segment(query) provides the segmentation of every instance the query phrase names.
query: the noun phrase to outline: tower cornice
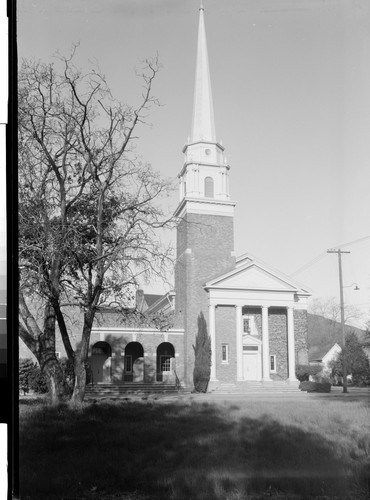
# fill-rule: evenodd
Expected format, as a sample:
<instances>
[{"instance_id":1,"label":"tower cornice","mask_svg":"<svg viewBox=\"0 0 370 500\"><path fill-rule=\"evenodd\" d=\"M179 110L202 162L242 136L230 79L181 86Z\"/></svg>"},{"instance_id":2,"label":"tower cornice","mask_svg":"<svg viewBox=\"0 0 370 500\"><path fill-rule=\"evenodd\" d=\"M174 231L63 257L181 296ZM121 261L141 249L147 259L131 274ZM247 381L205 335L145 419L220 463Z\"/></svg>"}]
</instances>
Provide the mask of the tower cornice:
<instances>
[{"instance_id":1,"label":"tower cornice","mask_svg":"<svg viewBox=\"0 0 370 500\"><path fill-rule=\"evenodd\" d=\"M178 178L182 177L185 173L188 166L193 165L196 167L207 167L216 168L218 169L223 168L227 171L229 171L231 167L227 164L221 165L217 163L211 163L190 161L186 161L178 175Z\"/></svg>"},{"instance_id":2,"label":"tower cornice","mask_svg":"<svg viewBox=\"0 0 370 500\"><path fill-rule=\"evenodd\" d=\"M225 149L220 143L216 142L207 141L203 140L199 140L194 142L188 143L184 146L182 152L185 154L188 148L188 147L200 144L205 145L214 145L220 149L222 151L226 150Z\"/></svg>"},{"instance_id":3,"label":"tower cornice","mask_svg":"<svg viewBox=\"0 0 370 500\"><path fill-rule=\"evenodd\" d=\"M187 213L192 213L212 215L230 216L233 217L234 213L234 209L237 203L229 200L208 199L204 198L202 199L198 198L186 197L181 200L173 215L176 217L183 217Z\"/></svg>"}]
</instances>

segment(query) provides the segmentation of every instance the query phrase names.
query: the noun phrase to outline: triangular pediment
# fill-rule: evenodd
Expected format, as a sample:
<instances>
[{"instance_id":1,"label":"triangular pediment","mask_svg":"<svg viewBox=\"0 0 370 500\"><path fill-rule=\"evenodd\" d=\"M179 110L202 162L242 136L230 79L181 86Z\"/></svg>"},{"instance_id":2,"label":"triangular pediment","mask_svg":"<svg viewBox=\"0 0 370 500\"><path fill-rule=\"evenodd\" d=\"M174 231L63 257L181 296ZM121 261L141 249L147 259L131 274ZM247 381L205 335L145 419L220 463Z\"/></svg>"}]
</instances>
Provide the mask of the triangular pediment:
<instances>
[{"instance_id":1,"label":"triangular pediment","mask_svg":"<svg viewBox=\"0 0 370 500\"><path fill-rule=\"evenodd\" d=\"M206 288L221 289L252 290L275 291L286 291L302 293L308 293L287 277L269 269L267 267L248 258L241 265L237 265L233 270L210 281L205 286Z\"/></svg>"},{"instance_id":2,"label":"triangular pediment","mask_svg":"<svg viewBox=\"0 0 370 500\"><path fill-rule=\"evenodd\" d=\"M263 343L259 339L248 334L243 334L242 339L242 340L243 345L250 345L259 346Z\"/></svg>"}]
</instances>

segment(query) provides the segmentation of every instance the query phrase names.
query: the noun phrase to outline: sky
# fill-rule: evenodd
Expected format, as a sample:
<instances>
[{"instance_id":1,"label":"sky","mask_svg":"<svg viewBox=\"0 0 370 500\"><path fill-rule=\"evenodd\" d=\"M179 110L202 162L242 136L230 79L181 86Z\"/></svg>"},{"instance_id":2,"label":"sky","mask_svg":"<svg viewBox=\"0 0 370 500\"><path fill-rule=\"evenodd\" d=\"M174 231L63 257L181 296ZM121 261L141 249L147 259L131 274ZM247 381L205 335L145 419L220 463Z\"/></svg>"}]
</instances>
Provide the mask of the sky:
<instances>
[{"instance_id":1,"label":"sky","mask_svg":"<svg viewBox=\"0 0 370 500\"><path fill-rule=\"evenodd\" d=\"M345 303L355 306L364 314L359 325L370 318L370 43L370 2L366 0L204 0L205 18L217 137L225 148L230 169L230 191L232 200L237 202L235 214L235 249L238 256L248 252L272 268L292 277L310 290L314 298L339 297L338 259L336 254L327 254L328 249L341 247L350 253L342 256ZM90 61L97 61L115 97L133 106L139 101L141 89L135 71L144 59L158 54L162 67L155 81L154 93L161 103L160 107L152 109L147 124L138 131L137 152L164 176L176 178L183 165L182 149L190 134L192 114L199 7L199 0L18 0L18 53L20 58L34 58L50 62L57 51L69 55L73 42L80 42L75 62L83 69L88 67ZM162 293L161 284L156 284L146 292ZM174 210L179 196L176 192L170 201ZM361 289L354 292L352 283Z\"/></svg>"}]
</instances>

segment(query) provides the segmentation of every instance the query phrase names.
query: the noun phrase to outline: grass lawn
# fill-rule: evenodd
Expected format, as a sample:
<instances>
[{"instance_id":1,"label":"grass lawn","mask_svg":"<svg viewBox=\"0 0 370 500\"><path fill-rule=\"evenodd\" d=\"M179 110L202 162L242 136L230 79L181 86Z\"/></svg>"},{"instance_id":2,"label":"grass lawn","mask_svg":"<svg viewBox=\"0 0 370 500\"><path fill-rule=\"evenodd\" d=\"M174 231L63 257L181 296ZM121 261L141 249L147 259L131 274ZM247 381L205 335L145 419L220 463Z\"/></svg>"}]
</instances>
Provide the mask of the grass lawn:
<instances>
[{"instance_id":1,"label":"grass lawn","mask_svg":"<svg viewBox=\"0 0 370 500\"><path fill-rule=\"evenodd\" d=\"M216 401L186 397L182 400L129 402L87 404L80 409L72 409L67 406L53 408L36 402L20 403L20 487L21 499L169 499L186 499L190 500L213 499L243 500L249 498L279 497L284 498L370 498L370 409L367 402L317 398L262 401L242 396L231 401Z\"/></svg>"}]
</instances>

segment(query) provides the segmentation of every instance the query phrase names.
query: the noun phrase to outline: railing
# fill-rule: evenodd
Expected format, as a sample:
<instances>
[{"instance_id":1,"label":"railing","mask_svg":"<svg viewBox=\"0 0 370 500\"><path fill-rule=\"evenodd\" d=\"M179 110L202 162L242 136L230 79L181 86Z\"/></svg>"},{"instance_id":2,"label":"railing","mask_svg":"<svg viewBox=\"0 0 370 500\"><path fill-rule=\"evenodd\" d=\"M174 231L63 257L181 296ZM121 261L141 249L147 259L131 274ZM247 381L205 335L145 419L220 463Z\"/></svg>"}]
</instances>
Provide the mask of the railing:
<instances>
[{"instance_id":1,"label":"railing","mask_svg":"<svg viewBox=\"0 0 370 500\"><path fill-rule=\"evenodd\" d=\"M175 370L173 370L175 376L175 380L176 390L178 390L178 392L181 388L181 383L179 379Z\"/></svg>"}]
</instances>

